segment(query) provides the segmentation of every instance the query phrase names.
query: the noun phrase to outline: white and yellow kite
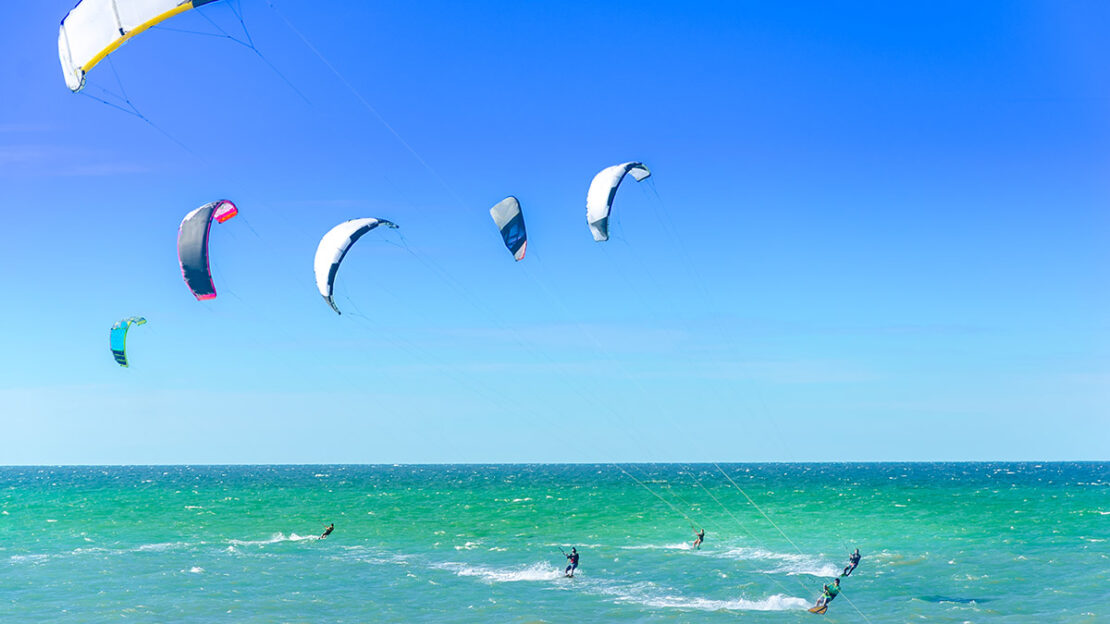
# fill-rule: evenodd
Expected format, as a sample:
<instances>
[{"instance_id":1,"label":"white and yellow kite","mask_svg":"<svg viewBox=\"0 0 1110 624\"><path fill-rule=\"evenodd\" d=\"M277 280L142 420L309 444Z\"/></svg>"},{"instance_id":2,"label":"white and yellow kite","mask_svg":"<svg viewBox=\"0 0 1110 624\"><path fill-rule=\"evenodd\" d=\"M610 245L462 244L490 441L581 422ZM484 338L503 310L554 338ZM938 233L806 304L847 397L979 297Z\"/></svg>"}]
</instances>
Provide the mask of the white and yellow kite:
<instances>
[{"instance_id":1,"label":"white and yellow kite","mask_svg":"<svg viewBox=\"0 0 1110 624\"><path fill-rule=\"evenodd\" d=\"M101 61L133 37L183 12L217 0L83 0L62 19L59 34L59 55L67 86L74 92L78 92L84 87L86 74Z\"/></svg>"}]
</instances>

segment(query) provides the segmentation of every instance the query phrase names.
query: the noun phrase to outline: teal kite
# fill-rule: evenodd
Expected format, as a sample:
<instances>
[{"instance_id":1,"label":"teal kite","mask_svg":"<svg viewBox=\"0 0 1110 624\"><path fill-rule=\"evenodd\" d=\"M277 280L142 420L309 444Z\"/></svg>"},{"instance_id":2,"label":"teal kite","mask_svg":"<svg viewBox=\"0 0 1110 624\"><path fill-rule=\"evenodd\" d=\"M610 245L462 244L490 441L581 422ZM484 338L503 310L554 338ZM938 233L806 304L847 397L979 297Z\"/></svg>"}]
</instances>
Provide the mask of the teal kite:
<instances>
[{"instance_id":1,"label":"teal kite","mask_svg":"<svg viewBox=\"0 0 1110 624\"><path fill-rule=\"evenodd\" d=\"M121 367L128 367L128 361L126 355L126 337L129 330L132 325L142 325L147 322L145 318L139 317L130 317L119 321L114 324L110 331L110 349L115 360Z\"/></svg>"}]
</instances>

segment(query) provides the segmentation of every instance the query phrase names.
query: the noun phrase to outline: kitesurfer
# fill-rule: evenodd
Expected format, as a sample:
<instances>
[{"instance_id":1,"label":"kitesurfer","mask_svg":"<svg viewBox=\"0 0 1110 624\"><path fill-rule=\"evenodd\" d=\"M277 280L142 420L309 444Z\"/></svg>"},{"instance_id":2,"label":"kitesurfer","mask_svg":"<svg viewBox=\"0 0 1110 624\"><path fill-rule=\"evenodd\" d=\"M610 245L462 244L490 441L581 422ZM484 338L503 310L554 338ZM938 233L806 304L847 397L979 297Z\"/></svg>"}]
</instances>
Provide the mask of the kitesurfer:
<instances>
[{"instance_id":1,"label":"kitesurfer","mask_svg":"<svg viewBox=\"0 0 1110 624\"><path fill-rule=\"evenodd\" d=\"M853 553L849 555L849 565L845 567L843 571L841 576L849 576L859 564L861 557L860 553L857 547Z\"/></svg>"},{"instance_id":2,"label":"kitesurfer","mask_svg":"<svg viewBox=\"0 0 1110 624\"><path fill-rule=\"evenodd\" d=\"M696 537L693 543L693 549L699 549L704 540L705 533L704 529L700 529L694 533Z\"/></svg>"},{"instance_id":3,"label":"kitesurfer","mask_svg":"<svg viewBox=\"0 0 1110 624\"><path fill-rule=\"evenodd\" d=\"M574 546L569 554L564 553L570 564L566 568L564 573L566 577L573 578L574 572L578 566L579 556Z\"/></svg>"},{"instance_id":4,"label":"kitesurfer","mask_svg":"<svg viewBox=\"0 0 1110 624\"><path fill-rule=\"evenodd\" d=\"M840 593L840 580L838 576L832 585L825 584L823 587L823 594L818 600L815 606L817 608L825 606L835 598Z\"/></svg>"},{"instance_id":5,"label":"kitesurfer","mask_svg":"<svg viewBox=\"0 0 1110 624\"><path fill-rule=\"evenodd\" d=\"M332 523L326 527L323 533L319 539L324 539L328 537L332 533L334 529L334 523Z\"/></svg>"}]
</instances>

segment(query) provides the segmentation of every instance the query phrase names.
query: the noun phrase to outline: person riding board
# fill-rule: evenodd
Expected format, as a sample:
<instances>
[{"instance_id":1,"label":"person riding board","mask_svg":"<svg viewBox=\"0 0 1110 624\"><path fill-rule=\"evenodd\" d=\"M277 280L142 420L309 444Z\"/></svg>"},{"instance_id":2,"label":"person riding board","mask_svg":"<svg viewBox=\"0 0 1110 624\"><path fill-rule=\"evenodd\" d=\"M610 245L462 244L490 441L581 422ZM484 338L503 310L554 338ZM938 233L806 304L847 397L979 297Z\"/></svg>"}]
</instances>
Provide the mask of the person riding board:
<instances>
[{"instance_id":1,"label":"person riding board","mask_svg":"<svg viewBox=\"0 0 1110 624\"><path fill-rule=\"evenodd\" d=\"M334 523L332 523L326 527L323 533L319 539L324 539L328 537L332 533L334 529Z\"/></svg>"},{"instance_id":2,"label":"person riding board","mask_svg":"<svg viewBox=\"0 0 1110 624\"><path fill-rule=\"evenodd\" d=\"M696 537L693 543L693 549L699 549L704 540L705 533L704 529L700 529L694 533Z\"/></svg>"},{"instance_id":3,"label":"person riding board","mask_svg":"<svg viewBox=\"0 0 1110 624\"><path fill-rule=\"evenodd\" d=\"M574 578L574 572L578 566L579 559L579 555L574 547L573 546L570 554L563 552L569 563L564 572L565 576L570 578Z\"/></svg>"},{"instance_id":4,"label":"person riding board","mask_svg":"<svg viewBox=\"0 0 1110 624\"><path fill-rule=\"evenodd\" d=\"M853 553L849 555L849 565L845 567L843 571L841 576L849 576L859 564L861 557L860 553L857 547Z\"/></svg>"},{"instance_id":5,"label":"person riding board","mask_svg":"<svg viewBox=\"0 0 1110 624\"><path fill-rule=\"evenodd\" d=\"M840 580L838 576L832 585L825 584L823 587L823 593L816 603L815 607L820 607L828 605L840 592Z\"/></svg>"}]
</instances>

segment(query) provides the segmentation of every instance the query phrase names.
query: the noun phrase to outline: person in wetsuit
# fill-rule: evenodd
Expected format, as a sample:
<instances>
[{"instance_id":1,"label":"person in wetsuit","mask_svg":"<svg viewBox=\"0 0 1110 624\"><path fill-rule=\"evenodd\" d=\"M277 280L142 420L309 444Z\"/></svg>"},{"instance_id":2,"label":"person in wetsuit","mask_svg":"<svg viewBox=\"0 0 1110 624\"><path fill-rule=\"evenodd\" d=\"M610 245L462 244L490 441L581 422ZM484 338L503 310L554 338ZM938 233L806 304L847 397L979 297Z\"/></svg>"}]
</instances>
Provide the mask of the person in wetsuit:
<instances>
[{"instance_id":1,"label":"person in wetsuit","mask_svg":"<svg viewBox=\"0 0 1110 624\"><path fill-rule=\"evenodd\" d=\"M827 584L823 586L823 594L818 600L815 606L818 607L825 606L835 598L840 593L840 580L838 576L831 586Z\"/></svg>"},{"instance_id":2,"label":"person in wetsuit","mask_svg":"<svg viewBox=\"0 0 1110 624\"><path fill-rule=\"evenodd\" d=\"M324 539L328 537L332 533L334 529L334 523L332 523L327 527L326 527L323 533L319 539Z\"/></svg>"},{"instance_id":3,"label":"person in wetsuit","mask_svg":"<svg viewBox=\"0 0 1110 624\"><path fill-rule=\"evenodd\" d=\"M693 549L699 549L704 540L705 533L704 529L700 529L694 533L696 537L693 543Z\"/></svg>"},{"instance_id":4,"label":"person in wetsuit","mask_svg":"<svg viewBox=\"0 0 1110 624\"><path fill-rule=\"evenodd\" d=\"M843 571L841 576L849 576L859 564L861 557L860 553L857 547L854 552L850 555L849 560L849 565L845 567Z\"/></svg>"},{"instance_id":5,"label":"person in wetsuit","mask_svg":"<svg viewBox=\"0 0 1110 624\"><path fill-rule=\"evenodd\" d=\"M570 564L565 568L565 576L573 578L575 569L578 567L579 555L573 546L570 554L564 553Z\"/></svg>"}]
</instances>

